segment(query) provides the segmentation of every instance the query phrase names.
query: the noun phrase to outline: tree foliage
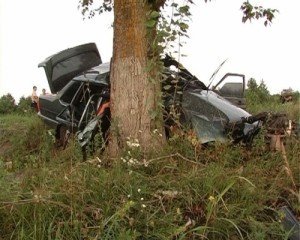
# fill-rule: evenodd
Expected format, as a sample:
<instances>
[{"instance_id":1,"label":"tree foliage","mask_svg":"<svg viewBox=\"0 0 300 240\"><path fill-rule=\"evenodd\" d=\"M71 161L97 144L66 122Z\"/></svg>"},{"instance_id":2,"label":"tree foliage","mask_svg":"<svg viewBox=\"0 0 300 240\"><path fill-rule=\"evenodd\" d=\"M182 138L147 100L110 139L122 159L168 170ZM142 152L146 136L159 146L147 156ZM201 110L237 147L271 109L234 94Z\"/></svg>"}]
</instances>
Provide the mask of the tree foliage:
<instances>
[{"instance_id":1,"label":"tree foliage","mask_svg":"<svg viewBox=\"0 0 300 240\"><path fill-rule=\"evenodd\" d=\"M9 93L5 95L3 95L0 99L0 114L6 114L14 112L16 110L16 106L14 97Z\"/></svg>"},{"instance_id":2,"label":"tree foliage","mask_svg":"<svg viewBox=\"0 0 300 240\"><path fill-rule=\"evenodd\" d=\"M9 93L0 97L0 114L12 114L10 113L24 114L28 113L30 114L34 112L33 108L31 106L31 98L30 96L26 97L22 96L19 100L18 104L16 104L16 102L13 96Z\"/></svg>"},{"instance_id":3,"label":"tree foliage","mask_svg":"<svg viewBox=\"0 0 300 240\"><path fill-rule=\"evenodd\" d=\"M264 19L264 25L266 26L272 23L273 18L274 19L275 15L279 10L271 8L266 8L262 6L256 6L252 4L248 1L244 1L241 5L241 10L243 14L242 18L242 22L250 21L254 19L258 20L259 19ZM79 0L79 7L83 15L88 16L88 18L94 17L96 13L100 14L104 12L109 12L113 10L114 2L113 0L100 0L96 1L92 0ZM182 6L181 10L183 10L188 6L194 4L194 0L185 0L181 1L175 0L146 0L153 11L159 11L163 7L169 4L171 6L176 7L181 4ZM206 3L212 0L204 0Z\"/></svg>"},{"instance_id":4,"label":"tree foliage","mask_svg":"<svg viewBox=\"0 0 300 240\"><path fill-rule=\"evenodd\" d=\"M18 112L19 113L23 114L24 113L30 113L34 112L34 110L31 106L31 103L32 101L30 96L26 97L22 96L19 101L17 108Z\"/></svg>"},{"instance_id":5,"label":"tree foliage","mask_svg":"<svg viewBox=\"0 0 300 240\"><path fill-rule=\"evenodd\" d=\"M180 53L180 48L184 43L183 39L188 38L189 20L191 19L192 15L189 8L194 4L195 0L143 0L147 3L149 11L148 17L146 23L145 23L150 32L149 36L151 39L151 46L149 46L148 57L153 60L150 62L148 70L150 71L154 69L162 71L162 69L156 65L162 66L159 56L163 54L174 55L182 56ZM262 6L258 6L252 5L248 0L241 3L242 18L242 22L246 23L248 21L263 19L265 27L266 26L270 25L278 10L271 8L266 8ZM94 17L97 13L100 14L112 11L114 7L114 0L79 0L79 8L84 16L90 18ZM156 74L153 78L160 77L160 74ZM206 3L212 0L202 0Z\"/></svg>"},{"instance_id":6,"label":"tree foliage","mask_svg":"<svg viewBox=\"0 0 300 240\"><path fill-rule=\"evenodd\" d=\"M250 3L247 1L242 4L241 9L243 13L242 22L247 22L248 20L250 21L254 19L263 19L264 21L264 25L266 26L271 24L276 12L278 12L278 10L269 8L264 8L261 6L254 6Z\"/></svg>"},{"instance_id":7,"label":"tree foliage","mask_svg":"<svg viewBox=\"0 0 300 240\"><path fill-rule=\"evenodd\" d=\"M177 54L179 59L180 55L180 47L184 44L183 38L188 37L189 21L192 16L189 8L196 2L193 0L143 0L147 3L149 11L148 18L145 24L152 34L148 35L152 38L150 49L149 59L153 59L150 68L158 70L157 66L152 65L161 65L159 56L163 53L171 55ZM242 22L246 23L248 21L263 19L265 27L271 24L278 10L271 8L266 8L262 6L258 6L252 5L248 0L241 3L242 18ZM84 16L90 18L94 17L97 14L101 14L105 12L111 12L114 7L114 0L79 0L79 8ZM202 0L206 3L212 0Z\"/></svg>"},{"instance_id":8,"label":"tree foliage","mask_svg":"<svg viewBox=\"0 0 300 240\"><path fill-rule=\"evenodd\" d=\"M270 92L269 91L264 81L262 79L258 85L256 81L254 78L251 78L248 80L246 93L247 105L254 105L258 104L262 102L266 102L270 100L271 98Z\"/></svg>"}]
</instances>

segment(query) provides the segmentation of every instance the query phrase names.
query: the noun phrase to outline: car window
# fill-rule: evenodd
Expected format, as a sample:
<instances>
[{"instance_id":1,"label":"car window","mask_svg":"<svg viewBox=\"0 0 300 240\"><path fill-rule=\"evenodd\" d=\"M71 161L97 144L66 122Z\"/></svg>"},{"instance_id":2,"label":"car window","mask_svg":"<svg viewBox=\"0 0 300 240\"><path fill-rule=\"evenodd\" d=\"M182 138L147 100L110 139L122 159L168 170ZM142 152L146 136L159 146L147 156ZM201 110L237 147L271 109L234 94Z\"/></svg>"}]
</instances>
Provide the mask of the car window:
<instances>
[{"instance_id":1,"label":"car window","mask_svg":"<svg viewBox=\"0 0 300 240\"><path fill-rule=\"evenodd\" d=\"M244 94L244 88L243 75L236 76L234 75L230 75L230 73L225 75L227 77L223 79L223 81L219 83L215 90L216 90L216 92L222 96L227 97L237 97L242 98Z\"/></svg>"},{"instance_id":2,"label":"car window","mask_svg":"<svg viewBox=\"0 0 300 240\"><path fill-rule=\"evenodd\" d=\"M226 82L220 90L219 88L219 92L220 92L222 96L240 97L243 97L243 85L242 83L234 82Z\"/></svg>"},{"instance_id":3,"label":"car window","mask_svg":"<svg viewBox=\"0 0 300 240\"><path fill-rule=\"evenodd\" d=\"M77 81L71 81L71 85L68 85L66 90L63 94L60 99L64 102L67 103L71 103L72 100L75 94L81 85L81 82Z\"/></svg>"}]
</instances>

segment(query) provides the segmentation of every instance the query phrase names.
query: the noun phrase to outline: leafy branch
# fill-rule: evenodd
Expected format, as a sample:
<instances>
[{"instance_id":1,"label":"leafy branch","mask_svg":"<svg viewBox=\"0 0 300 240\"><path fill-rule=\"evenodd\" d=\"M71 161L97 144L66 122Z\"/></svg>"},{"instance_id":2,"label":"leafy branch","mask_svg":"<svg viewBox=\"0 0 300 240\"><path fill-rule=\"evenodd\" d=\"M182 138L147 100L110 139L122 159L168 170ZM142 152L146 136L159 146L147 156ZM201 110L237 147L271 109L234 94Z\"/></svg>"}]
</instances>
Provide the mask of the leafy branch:
<instances>
[{"instance_id":1,"label":"leafy branch","mask_svg":"<svg viewBox=\"0 0 300 240\"><path fill-rule=\"evenodd\" d=\"M266 26L271 24L274 17L275 17L275 13L280 12L276 9L267 8L263 8L262 6L254 6L247 1L242 4L241 9L243 13L242 22L244 23L248 21L249 19L250 23L252 19L256 19L256 20L260 19L264 19L264 25Z\"/></svg>"}]
</instances>

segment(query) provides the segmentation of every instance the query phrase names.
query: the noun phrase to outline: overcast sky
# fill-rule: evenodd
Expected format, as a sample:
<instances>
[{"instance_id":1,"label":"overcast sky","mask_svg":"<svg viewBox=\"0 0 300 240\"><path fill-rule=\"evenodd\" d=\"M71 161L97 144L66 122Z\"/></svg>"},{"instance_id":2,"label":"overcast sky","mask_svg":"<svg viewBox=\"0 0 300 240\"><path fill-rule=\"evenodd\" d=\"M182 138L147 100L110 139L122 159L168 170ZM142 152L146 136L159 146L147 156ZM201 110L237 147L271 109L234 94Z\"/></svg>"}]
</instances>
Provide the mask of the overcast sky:
<instances>
[{"instance_id":1,"label":"overcast sky","mask_svg":"<svg viewBox=\"0 0 300 240\"><path fill-rule=\"evenodd\" d=\"M193 15L189 33L190 37L181 52L189 56L181 59L185 66L202 81L207 84L211 75L223 60L228 59L216 78L216 82L226 72L244 73L247 79L253 77L259 81L263 79L272 93L278 93L284 88L292 88L300 91L299 73L298 69L300 52L300 20L298 16L300 7L300 0L289 0L249 1L277 9L280 11L271 27L264 27L263 22L255 22L245 24L241 23L242 13L239 9L243 0L214 0L206 5L203 0L193 0L197 5L192 7ZM104 61L109 61L112 54L112 34L113 30L111 26L113 19L112 13L108 13L90 20L84 20L77 8L78 0L0 0L0 96L10 92L17 100L23 95L31 95L32 85L37 85L39 94L42 88L49 90L48 84L43 70L36 66L47 57L63 49L89 42L95 42Z\"/></svg>"}]
</instances>

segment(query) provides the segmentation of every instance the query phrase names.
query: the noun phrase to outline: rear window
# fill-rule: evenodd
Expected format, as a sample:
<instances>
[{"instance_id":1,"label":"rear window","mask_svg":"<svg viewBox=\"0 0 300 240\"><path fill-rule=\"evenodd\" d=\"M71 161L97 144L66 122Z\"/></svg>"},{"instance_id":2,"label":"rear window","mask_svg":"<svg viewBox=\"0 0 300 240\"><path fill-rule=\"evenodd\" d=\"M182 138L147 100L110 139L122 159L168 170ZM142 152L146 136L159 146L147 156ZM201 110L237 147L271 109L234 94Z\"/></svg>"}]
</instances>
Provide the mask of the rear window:
<instances>
[{"instance_id":1,"label":"rear window","mask_svg":"<svg viewBox=\"0 0 300 240\"><path fill-rule=\"evenodd\" d=\"M77 91L81 85L81 82L75 81L71 81L71 85L69 85L68 84L67 89L63 94L60 99L64 102L67 103L71 103L71 102Z\"/></svg>"},{"instance_id":2,"label":"rear window","mask_svg":"<svg viewBox=\"0 0 300 240\"><path fill-rule=\"evenodd\" d=\"M72 78L74 77L80 73L100 63L99 57L96 52L86 52L69 58L62 61L53 66L52 74L52 78L53 80L57 80L61 78L62 77L69 76L67 77Z\"/></svg>"}]
</instances>

